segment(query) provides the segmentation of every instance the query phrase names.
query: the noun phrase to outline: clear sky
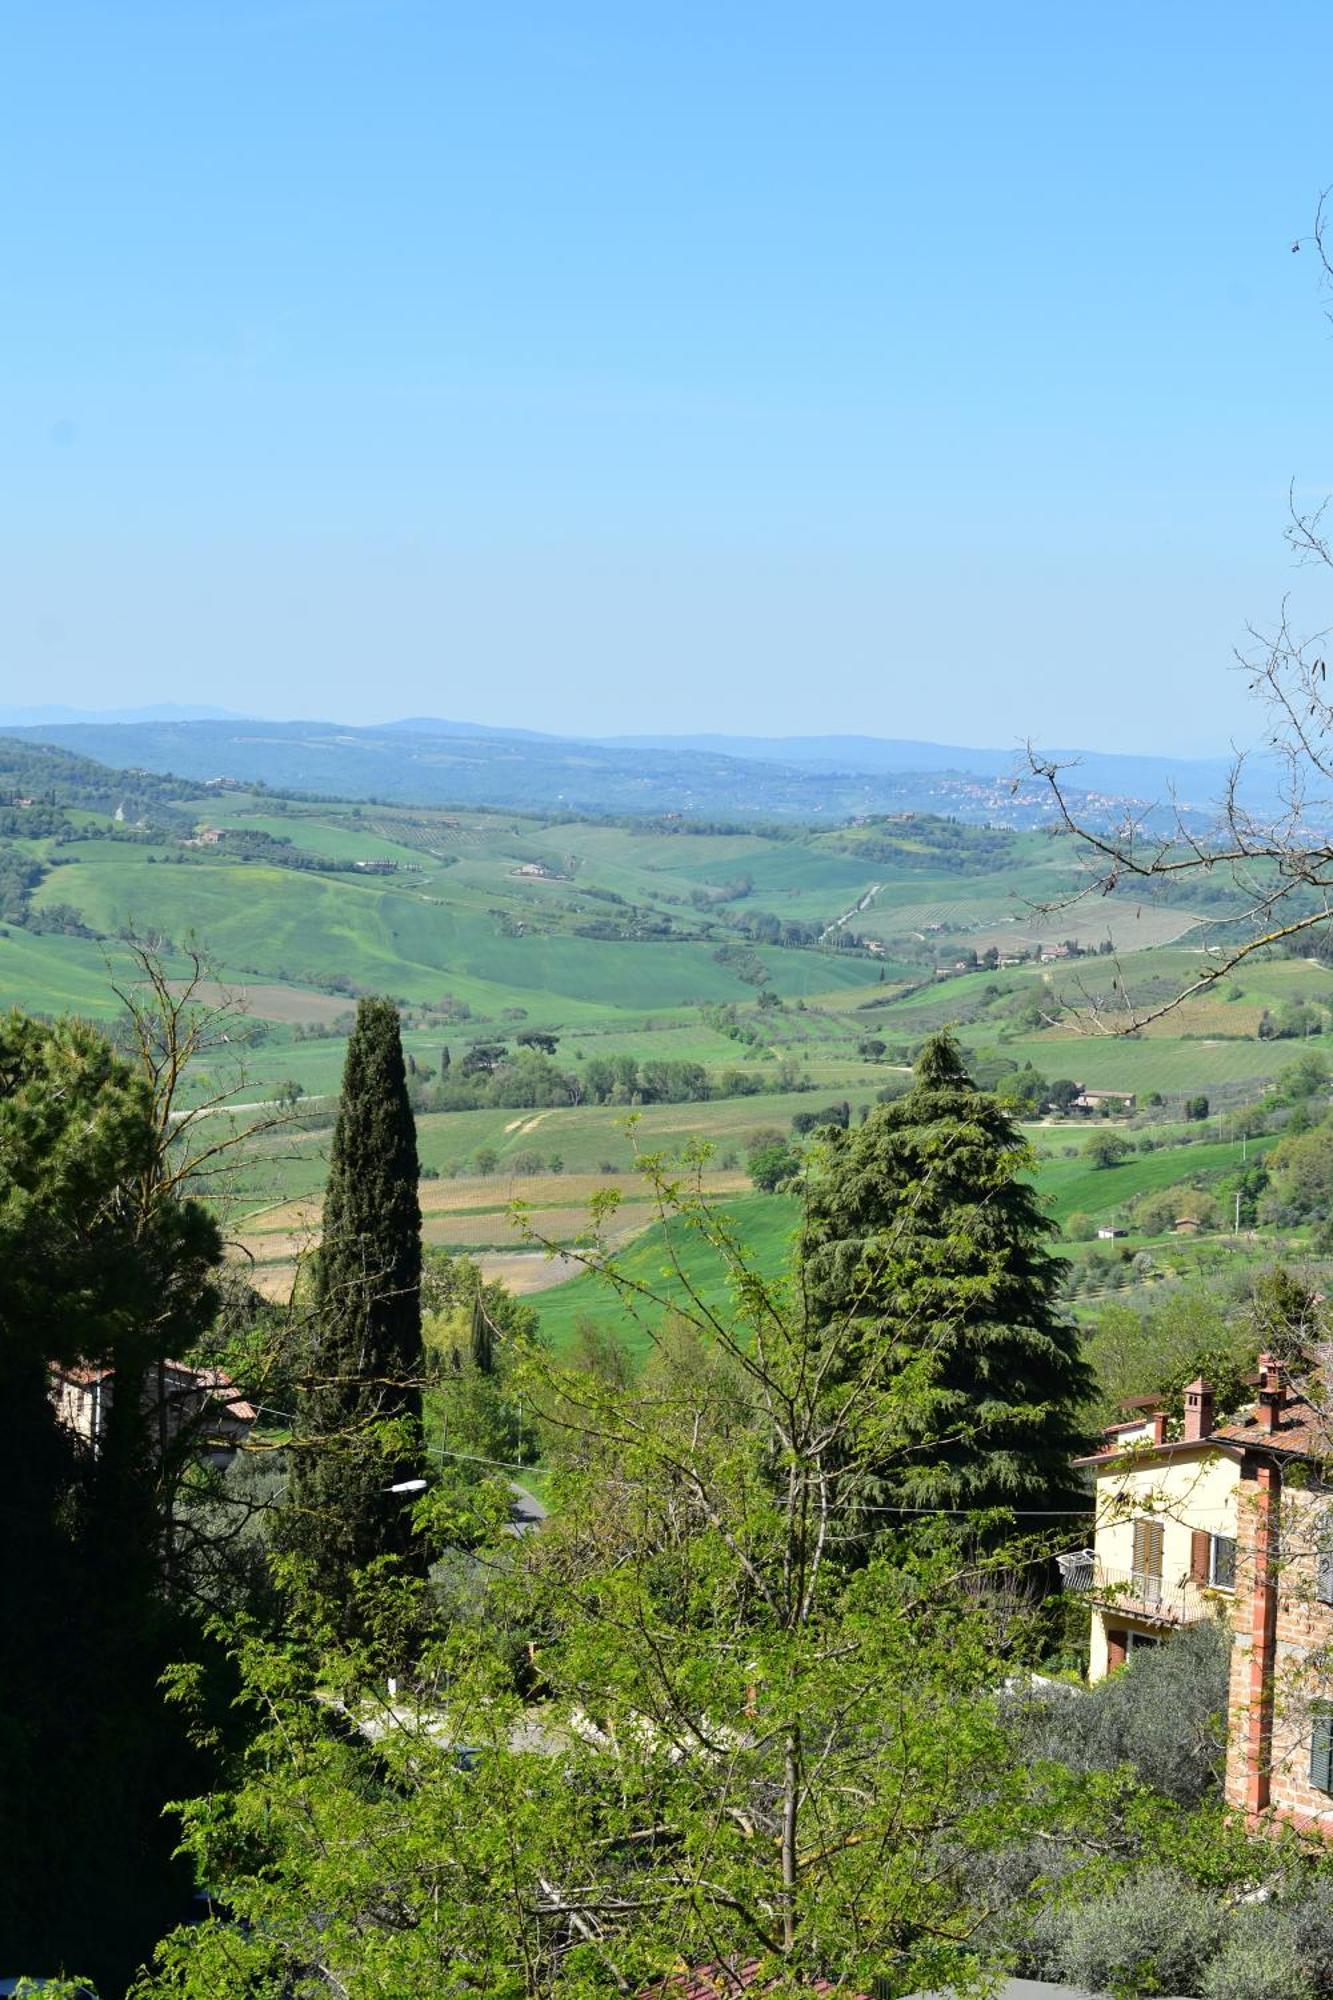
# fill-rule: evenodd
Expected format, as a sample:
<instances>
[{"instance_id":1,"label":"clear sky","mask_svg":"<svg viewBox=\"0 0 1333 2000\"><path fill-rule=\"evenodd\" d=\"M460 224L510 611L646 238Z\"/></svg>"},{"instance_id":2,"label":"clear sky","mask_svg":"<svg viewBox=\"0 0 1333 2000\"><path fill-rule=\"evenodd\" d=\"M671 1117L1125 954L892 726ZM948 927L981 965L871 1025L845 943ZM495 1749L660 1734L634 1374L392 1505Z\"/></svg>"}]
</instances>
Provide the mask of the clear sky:
<instances>
[{"instance_id":1,"label":"clear sky","mask_svg":"<svg viewBox=\"0 0 1333 2000\"><path fill-rule=\"evenodd\" d=\"M1332 485L1333 343L1311 251L1291 255L1333 170L1333 14L1322 4L894 4L894 0L606 0L44 0L6 8L0 92L0 701L116 706L171 700L362 721L423 713L549 729L865 733L1185 752L1218 749L1249 726L1231 649L1293 589L1298 623L1333 618L1318 578L1292 570L1281 539L1289 481L1310 496Z\"/></svg>"}]
</instances>

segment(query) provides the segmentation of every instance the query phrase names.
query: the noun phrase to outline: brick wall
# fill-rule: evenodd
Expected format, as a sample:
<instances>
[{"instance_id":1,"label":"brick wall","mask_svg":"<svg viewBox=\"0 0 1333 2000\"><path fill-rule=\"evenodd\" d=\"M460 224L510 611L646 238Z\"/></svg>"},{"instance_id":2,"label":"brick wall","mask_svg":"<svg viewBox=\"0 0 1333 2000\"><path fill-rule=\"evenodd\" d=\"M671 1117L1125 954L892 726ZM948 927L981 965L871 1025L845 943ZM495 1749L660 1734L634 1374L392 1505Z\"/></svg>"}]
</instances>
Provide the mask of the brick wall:
<instances>
[{"instance_id":1,"label":"brick wall","mask_svg":"<svg viewBox=\"0 0 1333 2000\"><path fill-rule=\"evenodd\" d=\"M1284 1487L1276 1470L1256 1455L1242 1470L1230 1684L1227 1801L1253 1815L1267 1811L1333 1836L1333 1796L1310 1783L1312 1702L1333 1697L1333 1608L1316 1600L1316 1548L1333 1507L1333 1496L1318 1487Z\"/></svg>"}]
</instances>

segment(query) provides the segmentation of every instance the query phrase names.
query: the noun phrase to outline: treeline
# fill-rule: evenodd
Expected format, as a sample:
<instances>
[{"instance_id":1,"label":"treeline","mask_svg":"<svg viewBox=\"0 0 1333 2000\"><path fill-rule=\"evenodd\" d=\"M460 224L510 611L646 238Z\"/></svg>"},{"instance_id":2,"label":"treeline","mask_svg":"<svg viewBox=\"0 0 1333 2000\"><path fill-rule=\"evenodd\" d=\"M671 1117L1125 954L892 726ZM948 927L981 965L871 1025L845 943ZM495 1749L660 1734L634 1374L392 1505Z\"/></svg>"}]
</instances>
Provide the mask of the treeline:
<instances>
[{"instance_id":1,"label":"treeline","mask_svg":"<svg viewBox=\"0 0 1333 2000\"><path fill-rule=\"evenodd\" d=\"M41 881L45 871L42 863L30 853L13 845L0 843L0 921L21 926L28 920L31 893Z\"/></svg>"},{"instance_id":2,"label":"treeline","mask_svg":"<svg viewBox=\"0 0 1333 2000\"><path fill-rule=\"evenodd\" d=\"M536 1031L518 1037L513 1048L502 1042L477 1042L455 1062L447 1045L442 1048L439 1068L408 1055L408 1084L414 1110L426 1113L498 1108L535 1109L584 1104L634 1107L642 1104L695 1102L760 1094L770 1085L764 1075L730 1066L712 1078L703 1063L669 1059L640 1059L630 1055L595 1057L568 1069L553 1059L557 1037Z\"/></svg>"},{"instance_id":3,"label":"treeline","mask_svg":"<svg viewBox=\"0 0 1333 2000\"><path fill-rule=\"evenodd\" d=\"M819 844L823 849L915 872L988 873L1004 870L1014 857L1018 836L1009 829L971 825L947 817L927 814L877 816L860 820L845 829L821 833Z\"/></svg>"},{"instance_id":4,"label":"treeline","mask_svg":"<svg viewBox=\"0 0 1333 2000\"><path fill-rule=\"evenodd\" d=\"M359 860L345 857L335 858L297 848L289 837L272 835L263 830L242 827L225 829L224 839L213 845L178 851L163 859L173 864L203 865L259 862L305 872L383 875L401 872L404 865L391 859Z\"/></svg>"}]
</instances>

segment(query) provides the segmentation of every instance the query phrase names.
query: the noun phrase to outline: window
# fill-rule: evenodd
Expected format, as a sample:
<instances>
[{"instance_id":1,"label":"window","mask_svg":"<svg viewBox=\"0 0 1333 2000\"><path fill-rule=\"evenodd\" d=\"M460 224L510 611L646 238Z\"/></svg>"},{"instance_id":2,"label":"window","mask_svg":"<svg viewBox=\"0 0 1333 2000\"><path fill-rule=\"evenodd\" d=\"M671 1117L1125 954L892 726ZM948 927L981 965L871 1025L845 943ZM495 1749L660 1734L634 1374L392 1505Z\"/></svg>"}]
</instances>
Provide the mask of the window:
<instances>
[{"instance_id":1,"label":"window","mask_svg":"<svg viewBox=\"0 0 1333 2000\"><path fill-rule=\"evenodd\" d=\"M1236 1541L1234 1537L1214 1535L1210 1537L1209 1581L1215 1588L1230 1591L1235 1589L1236 1567Z\"/></svg>"},{"instance_id":2,"label":"window","mask_svg":"<svg viewBox=\"0 0 1333 2000\"><path fill-rule=\"evenodd\" d=\"M1127 1652L1130 1656L1141 1650L1149 1650L1157 1647L1160 1642L1156 1636L1129 1629L1126 1635L1127 1641ZM1329 1719L1333 1723L1333 1715Z\"/></svg>"},{"instance_id":3,"label":"window","mask_svg":"<svg viewBox=\"0 0 1333 2000\"><path fill-rule=\"evenodd\" d=\"M1333 1605L1333 1549L1319 1551L1316 1560L1316 1597L1319 1602L1328 1605Z\"/></svg>"},{"instance_id":4,"label":"window","mask_svg":"<svg viewBox=\"0 0 1333 2000\"><path fill-rule=\"evenodd\" d=\"M1333 1704L1320 1702L1312 1705L1312 1718L1310 1772L1310 1781L1313 1787L1323 1792L1333 1794Z\"/></svg>"}]
</instances>

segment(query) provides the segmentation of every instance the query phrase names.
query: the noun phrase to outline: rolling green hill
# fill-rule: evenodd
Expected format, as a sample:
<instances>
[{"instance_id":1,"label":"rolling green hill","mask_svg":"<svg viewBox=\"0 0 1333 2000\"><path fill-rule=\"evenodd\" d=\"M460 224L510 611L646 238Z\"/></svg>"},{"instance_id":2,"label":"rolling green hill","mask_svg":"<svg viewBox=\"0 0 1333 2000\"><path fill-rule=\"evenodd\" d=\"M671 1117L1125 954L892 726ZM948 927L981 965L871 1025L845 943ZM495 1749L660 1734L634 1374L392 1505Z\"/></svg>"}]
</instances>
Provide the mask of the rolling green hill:
<instances>
[{"instance_id":1,"label":"rolling green hill","mask_svg":"<svg viewBox=\"0 0 1333 2000\"><path fill-rule=\"evenodd\" d=\"M1003 1088L1024 1070L1136 1096L1164 1133L1198 1095L1218 1114L1255 1101L1333 1022L1333 974L1313 959L1260 958L1131 1037L1120 1034L1126 996L1149 1011L1198 978L1211 933L1194 903L1145 905L1121 895L1069 904L1088 879L1074 843L1057 837L919 816L865 817L841 826L735 825L324 800L112 770L62 752L0 741L0 1000L46 1014L71 1011L112 1024L120 1007L112 986L131 974L127 935L147 939L182 977L191 940L204 948L217 979L209 998L234 997L242 1010L193 1083L255 1107L282 1091L304 1097L302 1130L253 1142L236 1193L241 1209L318 1192L347 1031L359 992L395 996L420 1088L420 1150L427 1175L484 1174L527 1173L623 1171L631 1161L626 1114L640 1110L639 1143L667 1148L706 1136L733 1175L757 1132L790 1132L792 1118L845 1098L855 1116L904 1085L903 1067L932 1028L953 1027L983 1080ZM1036 1129L1055 1215L1109 1213L1135 1193L1235 1165L1229 1146L1163 1147L1106 1173L1060 1155L1087 1127ZM554 1038L544 1095L435 1107L428 1079L462 1075L477 1044L502 1047L508 1062L534 1031ZM616 1062L633 1064L636 1083L605 1101L583 1083ZM693 1079L681 1092L650 1077L665 1064ZM541 1308L558 1328L569 1309L559 1287ZM743 1212L765 1231L775 1211L757 1205Z\"/></svg>"},{"instance_id":2,"label":"rolling green hill","mask_svg":"<svg viewBox=\"0 0 1333 2000\"><path fill-rule=\"evenodd\" d=\"M729 1295L725 1263L698 1237L673 1224L670 1230L659 1222L647 1230L616 1262L629 1278L650 1288L668 1302L687 1303L690 1289L711 1308L725 1306ZM629 1316L606 1281L589 1271L533 1298L544 1339L559 1353L574 1343L582 1322L617 1328L632 1353L643 1355L651 1345L651 1329L661 1324L663 1310L648 1303ZM798 1214L796 1201L781 1195L754 1195L729 1198L723 1206L745 1244L750 1263L770 1281L780 1281L789 1263Z\"/></svg>"}]
</instances>

